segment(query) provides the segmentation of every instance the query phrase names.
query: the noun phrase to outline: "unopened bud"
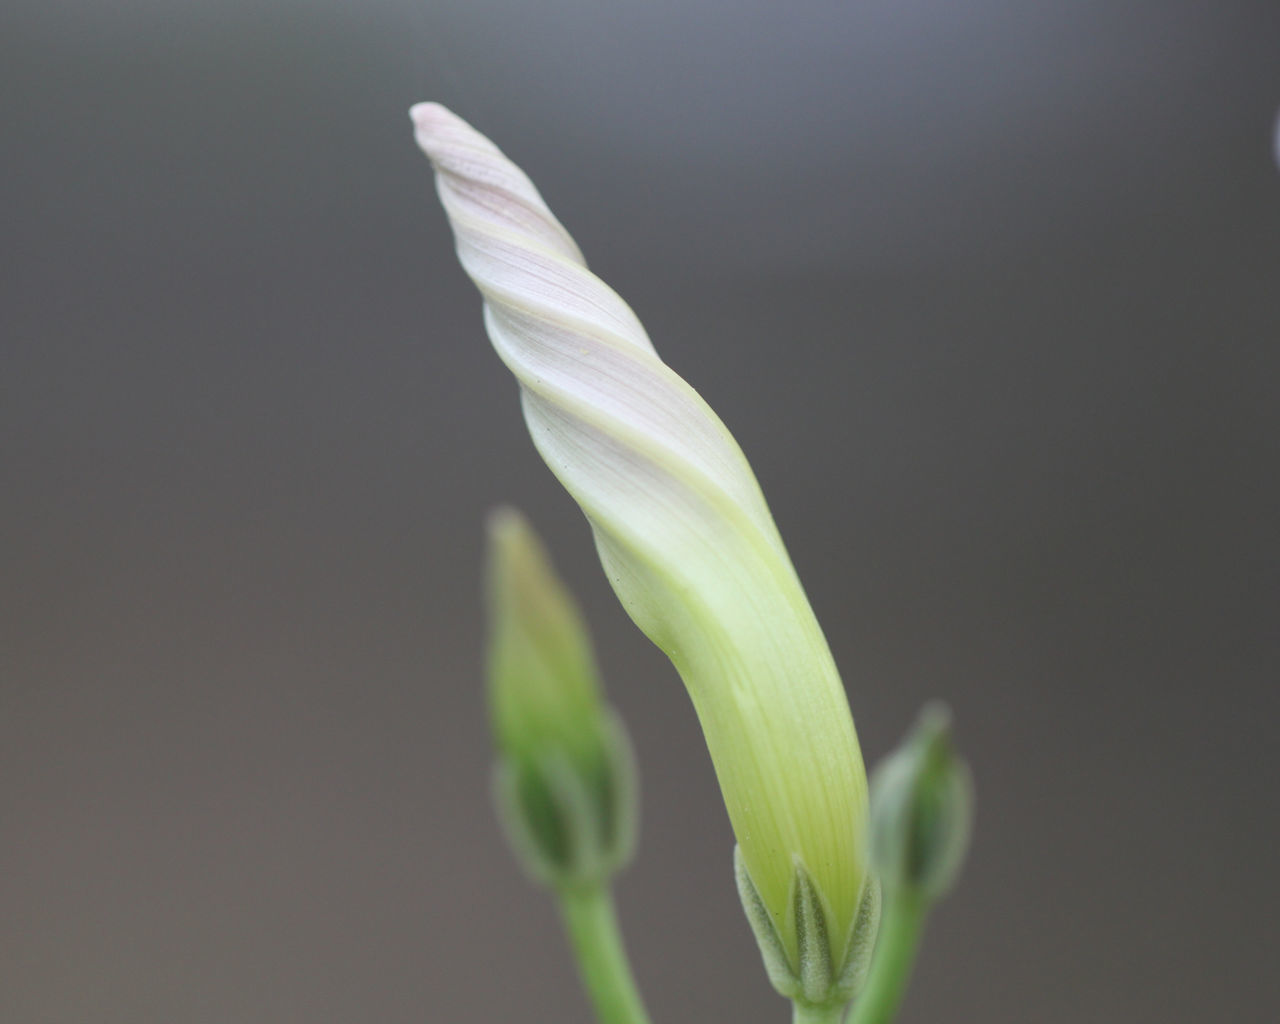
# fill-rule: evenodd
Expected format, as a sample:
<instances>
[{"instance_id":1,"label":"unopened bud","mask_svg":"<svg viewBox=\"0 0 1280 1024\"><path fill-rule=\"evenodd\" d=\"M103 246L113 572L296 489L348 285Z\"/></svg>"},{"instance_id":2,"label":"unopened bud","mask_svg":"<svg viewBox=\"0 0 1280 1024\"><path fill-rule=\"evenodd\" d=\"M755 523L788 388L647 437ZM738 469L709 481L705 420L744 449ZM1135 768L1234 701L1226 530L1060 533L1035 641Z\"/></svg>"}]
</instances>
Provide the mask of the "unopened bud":
<instances>
[{"instance_id":1,"label":"unopened bud","mask_svg":"<svg viewBox=\"0 0 1280 1024\"><path fill-rule=\"evenodd\" d=\"M949 712L940 705L929 705L922 713L915 727L898 749L879 765L871 778L871 861L884 886L887 900L899 892L909 892L931 902L948 891L957 877L968 848L973 812L973 787L968 765L955 754L951 741Z\"/></svg>"},{"instance_id":2,"label":"unopened bud","mask_svg":"<svg viewBox=\"0 0 1280 1024\"><path fill-rule=\"evenodd\" d=\"M823 896L835 958L840 962L866 886L867 781L849 706L836 666L747 460L729 431L693 388L662 361L632 309L586 266L581 252L525 174L485 137L439 104L425 103L411 110L417 140L436 170L437 191L454 229L459 260L484 297L485 324L495 349L521 384L523 413L536 448L587 516L609 581L637 626L669 656L690 691L748 874L792 964L800 955L792 895L794 865L799 860Z\"/></svg>"},{"instance_id":3,"label":"unopened bud","mask_svg":"<svg viewBox=\"0 0 1280 1024\"><path fill-rule=\"evenodd\" d=\"M556 575L539 540L519 513L503 508L490 517L490 594L489 705L498 758L494 778L495 802L505 834L522 865L540 883L558 886L596 884L621 867L633 849L637 814L634 760L623 726L603 700L588 634L576 603Z\"/></svg>"}]
</instances>

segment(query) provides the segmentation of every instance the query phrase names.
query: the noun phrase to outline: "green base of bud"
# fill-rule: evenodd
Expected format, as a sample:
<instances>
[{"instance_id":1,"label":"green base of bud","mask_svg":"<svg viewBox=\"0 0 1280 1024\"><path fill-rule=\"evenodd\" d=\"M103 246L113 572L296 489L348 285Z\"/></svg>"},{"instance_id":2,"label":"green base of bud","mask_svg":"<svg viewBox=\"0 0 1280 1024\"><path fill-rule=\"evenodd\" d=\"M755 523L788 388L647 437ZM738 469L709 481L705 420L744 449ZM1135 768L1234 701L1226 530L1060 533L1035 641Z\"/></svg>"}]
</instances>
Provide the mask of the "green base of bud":
<instances>
[{"instance_id":1,"label":"green base of bud","mask_svg":"<svg viewBox=\"0 0 1280 1024\"><path fill-rule=\"evenodd\" d=\"M494 767L493 790L496 811L505 836L519 863L535 882L559 889L600 885L629 862L634 851L638 827L638 787L634 752L627 732L617 714L607 713L604 717L601 769L588 775L577 768L574 760L552 749L532 759L500 758Z\"/></svg>"},{"instance_id":2,"label":"green base of bud","mask_svg":"<svg viewBox=\"0 0 1280 1024\"><path fill-rule=\"evenodd\" d=\"M825 902L804 865L796 860L791 895L798 946L797 956L789 956L775 922L750 877L739 848L735 847L735 875L744 910L757 940L768 977L775 990L801 1007L844 1007L857 996L864 983L875 942L880 912L880 886L871 878L865 884L857 914L847 935L831 936Z\"/></svg>"}]
</instances>

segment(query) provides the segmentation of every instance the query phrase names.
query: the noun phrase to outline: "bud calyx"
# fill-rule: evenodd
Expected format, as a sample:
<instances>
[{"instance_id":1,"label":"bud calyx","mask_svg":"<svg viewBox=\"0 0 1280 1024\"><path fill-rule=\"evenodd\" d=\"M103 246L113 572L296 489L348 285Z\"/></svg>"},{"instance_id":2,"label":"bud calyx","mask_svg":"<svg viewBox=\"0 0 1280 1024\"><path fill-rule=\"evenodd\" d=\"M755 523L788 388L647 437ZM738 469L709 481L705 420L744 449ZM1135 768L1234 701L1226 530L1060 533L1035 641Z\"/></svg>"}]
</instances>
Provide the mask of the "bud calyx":
<instances>
[{"instance_id":1,"label":"bud calyx","mask_svg":"<svg viewBox=\"0 0 1280 1024\"><path fill-rule=\"evenodd\" d=\"M843 1006L856 997L866 979L880 916L880 888L876 880L868 878L847 934L832 934L829 926L833 918L826 899L801 861L796 857L792 879L790 909L796 944L795 956L789 955L784 938L751 878L740 848L735 847L735 872L740 898L760 949L768 977L777 992L793 1001L815 1006Z\"/></svg>"}]
</instances>

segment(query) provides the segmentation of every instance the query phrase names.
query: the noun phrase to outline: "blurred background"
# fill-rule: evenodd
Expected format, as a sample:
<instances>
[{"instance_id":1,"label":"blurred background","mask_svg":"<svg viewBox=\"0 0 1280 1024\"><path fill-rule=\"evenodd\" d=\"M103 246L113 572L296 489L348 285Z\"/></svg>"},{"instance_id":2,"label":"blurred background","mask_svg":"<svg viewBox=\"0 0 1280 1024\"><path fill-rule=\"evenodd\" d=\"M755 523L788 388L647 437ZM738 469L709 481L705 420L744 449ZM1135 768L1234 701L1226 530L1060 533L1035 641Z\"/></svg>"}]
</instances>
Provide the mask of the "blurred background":
<instances>
[{"instance_id":1,"label":"blurred background","mask_svg":"<svg viewBox=\"0 0 1280 1024\"><path fill-rule=\"evenodd\" d=\"M532 451L509 376L492 352L405 112L414 100L440 99L489 134L531 174L600 274L634 305L663 356L715 406L750 456L842 669L869 764L887 753L929 697L950 701L979 786L977 837L961 887L935 914L902 1021L1263 1020L1280 1001L1276 687L1280 669L1280 178L1274 140L1280 97L1280 5L1263 2L916 0L634 2L468 0L16 2L0 16L0 1020L16 1024L589 1021L549 901L520 878L491 818L481 672L482 516L499 501L526 509L587 608L609 685L639 747L646 804L639 859L619 885L624 927L656 1021L783 1022L789 1010L767 985L731 882L731 835L692 711L672 668L629 624L602 578L583 519Z\"/></svg>"}]
</instances>

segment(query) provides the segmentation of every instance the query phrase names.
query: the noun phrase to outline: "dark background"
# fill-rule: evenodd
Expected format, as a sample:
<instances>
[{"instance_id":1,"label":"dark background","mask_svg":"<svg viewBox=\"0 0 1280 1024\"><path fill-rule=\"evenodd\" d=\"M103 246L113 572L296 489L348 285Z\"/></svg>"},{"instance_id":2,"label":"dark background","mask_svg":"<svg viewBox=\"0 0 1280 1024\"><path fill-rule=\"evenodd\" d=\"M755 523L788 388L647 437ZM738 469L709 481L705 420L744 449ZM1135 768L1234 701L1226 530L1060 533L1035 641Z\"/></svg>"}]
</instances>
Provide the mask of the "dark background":
<instances>
[{"instance_id":1,"label":"dark background","mask_svg":"<svg viewBox=\"0 0 1280 1024\"><path fill-rule=\"evenodd\" d=\"M588 610L612 694L635 733L646 792L640 858L619 884L624 924L656 1021L782 1022L788 1009L766 984L730 879L731 836L690 706L671 667L628 623L601 577L583 520L531 450L509 376L490 350L405 112L414 100L441 99L471 120L527 169L601 274L635 306L662 354L718 409L750 456L842 668L869 763L889 750L928 697L950 701L980 789L976 840L962 885L934 917L903 1022L1254 1021L1276 1014L1280 521L1280 181L1273 128L1280 101L1280 4L1178 0L773 2L225 2L19 3L0 12L0 1021L47 1024L588 1021L548 900L520 879L491 821L481 677L481 519L495 502L518 502L534 519Z\"/></svg>"}]
</instances>

